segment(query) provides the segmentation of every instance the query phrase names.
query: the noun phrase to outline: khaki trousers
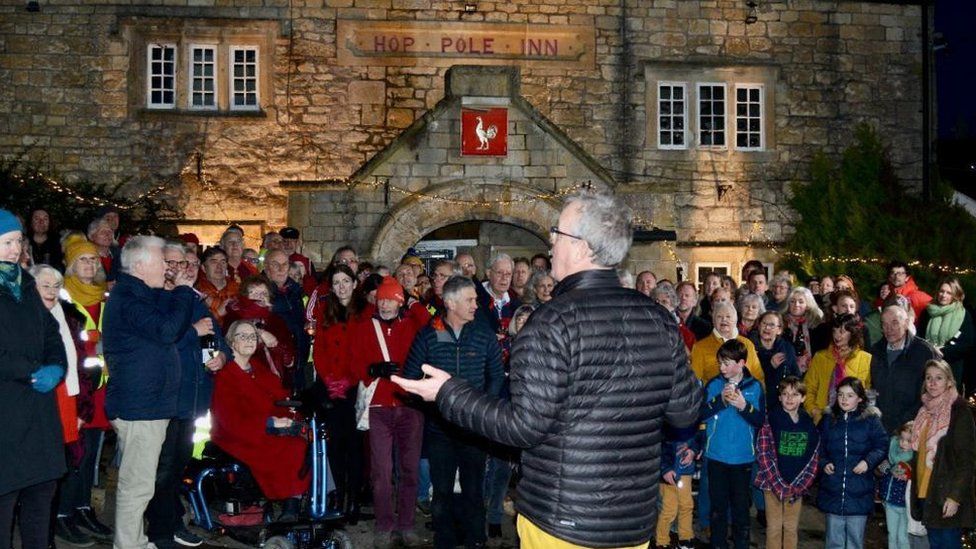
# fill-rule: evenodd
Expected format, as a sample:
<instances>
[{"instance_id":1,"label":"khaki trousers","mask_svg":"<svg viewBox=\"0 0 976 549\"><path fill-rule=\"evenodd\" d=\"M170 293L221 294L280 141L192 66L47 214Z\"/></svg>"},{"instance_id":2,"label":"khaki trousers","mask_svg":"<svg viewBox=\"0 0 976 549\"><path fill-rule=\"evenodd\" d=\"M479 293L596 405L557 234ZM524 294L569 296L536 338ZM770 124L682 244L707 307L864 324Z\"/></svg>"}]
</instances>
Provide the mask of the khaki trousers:
<instances>
[{"instance_id":1,"label":"khaki trousers","mask_svg":"<svg viewBox=\"0 0 976 549\"><path fill-rule=\"evenodd\" d=\"M660 546L670 546L670 532L672 524L677 517L678 523L678 531L679 541L694 540L693 521L693 514L694 506L692 490L692 476L685 475L680 478L681 487L663 482L659 483L662 506L658 517L656 529L656 544Z\"/></svg>"},{"instance_id":2,"label":"khaki trousers","mask_svg":"<svg viewBox=\"0 0 976 549\"><path fill-rule=\"evenodd\" d=\"M766 508L766 518L767 522L766 533L766 549L796 549L798 542L798 526L799 518L802 507L802 498L792 503L781 501L769 490L763 491Z\"/></svg>"},{"instance_id":3,"label":"khaki trousers","mask_svg":"<svg viewBox=\"0 0 976 549\"><path fill-rule=\"evenodd\" d=\"M154 494L157 469L161 449L166 436L169 420L130 421L117 419L111 422L117 434L122 457L118 475L116 502L114 549L146 549L148 541L144 531L143 517L147 507Z\"/></svg>"}]
</instances>

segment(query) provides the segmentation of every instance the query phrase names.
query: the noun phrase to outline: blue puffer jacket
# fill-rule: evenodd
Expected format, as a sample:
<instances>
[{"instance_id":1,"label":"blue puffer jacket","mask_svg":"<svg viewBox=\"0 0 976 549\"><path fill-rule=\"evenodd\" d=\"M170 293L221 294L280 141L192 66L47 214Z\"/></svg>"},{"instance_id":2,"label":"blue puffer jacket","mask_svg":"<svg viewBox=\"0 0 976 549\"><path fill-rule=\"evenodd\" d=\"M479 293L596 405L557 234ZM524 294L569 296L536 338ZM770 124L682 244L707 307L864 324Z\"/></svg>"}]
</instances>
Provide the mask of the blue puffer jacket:
<instances>
[{"instance_id":1,"label":"blue puffer jacket","mask_svg":"<svg viewBox=\"0 0 976 549\"><path fill-rule=\"evenodd\" d=\"M737 384L747 403L745 409L741 411L723 401L721 394L728 381L721 374L713 378L706 386L706 399L702 412L701 419L706 427L705 456L709 459L732 465L752 463L756 460L755 437L764 420L764 403L762 387L758 381L752 377L747 369L743 369L744 378Z\"/></svg>"},{"instance_id":2,"label":"blue puffer jacket","mask_svg":"<svg viewBox=\"0 0 976 549\"><path fill-rule=\"evenodd\" d=\"M885 459L888 449L888 437L880 421L880 414L876 408L869 407L862 411L847 413L838 418L828 415L821 422L821 472L827 464L834 464L834 473L829 475L824 472L821 476L817 501L818 508L825 513L846 516L869 515L874 507L874 469ZM861 475L852 471L862 459L868 464L868 470Z\"/></svg>"},{"instance_id":3,"label":"blue puffer jacket","mask_svg":"<svg viewBox=\"0 0 976 549\"><path fill-rule=\"evenodd\" d=\"M198 294L193 303L190 325L177 344L181 367L181 374L178 400L177 419L191 419L204 416L210 407L213 385L213 374L204 368L200 339L192 324L206 317L213 319L214 338L219 350L224 352L228 361L232 359L232 352L226 343L218 321L213 318L208 308L201 297Z\"/></svg>"},{"instance_id":4,"label":"blue puffer jacket","mask_svg":"<svg viewBox=\"0 0 976 549\"><path fill-rule=\"evenodd\" d=\"M109 374L106 396L106 413L110 419L121 419L130 421L168 419L176 417L181 370L177 344L190 326L190 319L196 294L191 288L182 286L170 291L150 288L139 279L121 272L105 306L103 325L103 350Z\"/></svg>"},{"instance_id":5,"label":"blue puffer jacket","mask_svg":"<svg viewBox=\"0 0 976 549\"><path fill-rule=\"evenodd\" d=\"M454 376L467 381L472 387L493 396L499 396L505 377L502 362L502 350L496 336L487 323L476 320L468 322L462 327L460 334L455 334L454 329L439 315L420 331L415 338L408 355L404 369L404 378L419 379L423 376L421 366L426 363L443 370ZM447 424L433 406L427 406L428 418L427 427L451 431Z\"/></svg>"}]
</instances>

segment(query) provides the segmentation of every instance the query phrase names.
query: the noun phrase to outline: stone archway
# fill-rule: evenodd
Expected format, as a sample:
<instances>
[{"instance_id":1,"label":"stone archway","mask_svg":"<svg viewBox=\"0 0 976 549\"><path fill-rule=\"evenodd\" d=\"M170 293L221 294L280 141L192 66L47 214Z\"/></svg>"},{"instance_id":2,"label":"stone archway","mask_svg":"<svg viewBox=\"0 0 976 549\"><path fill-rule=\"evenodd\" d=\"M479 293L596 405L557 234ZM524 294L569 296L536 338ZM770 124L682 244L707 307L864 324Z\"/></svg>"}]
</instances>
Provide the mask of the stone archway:
<instances>
[{"instance_id":1,"label":"stone archway","mask_svg":"<svg viewBox=\"0 0 976 549\"><path fill-rule=\"evenodd\" d=\"M474 220L496 221L520 226L544 240L548 239L548 228L557 221L561 206L561 199L546 200L536 198L540 191L522 185L516 186L501 185L493 183L473 183L461 180L457 180L430 187L424 191L442 198L441 200L419 195L409 196L395 205L381 220L369 243L368 257L381 263L392 264L399 260L404 251L435 229L458 222Z\"/></svg>"}]
</instances>

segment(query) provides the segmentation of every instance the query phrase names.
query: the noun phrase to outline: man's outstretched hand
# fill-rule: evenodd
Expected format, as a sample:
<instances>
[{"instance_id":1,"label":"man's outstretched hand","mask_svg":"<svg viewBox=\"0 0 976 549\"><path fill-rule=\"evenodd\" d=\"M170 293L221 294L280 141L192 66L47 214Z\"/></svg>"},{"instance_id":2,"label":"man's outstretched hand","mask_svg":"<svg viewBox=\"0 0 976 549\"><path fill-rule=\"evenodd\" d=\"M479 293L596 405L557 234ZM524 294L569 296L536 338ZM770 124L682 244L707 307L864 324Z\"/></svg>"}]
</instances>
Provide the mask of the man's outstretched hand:
<instances>
[{"instance_id":1,"label":"man's outstretched hand","mask_svg":"<svg viewBox=\"0 0 976 549\"><path fill-rule=\"evenodd\" d=\"M396 375L391 376L390 380L397 384L406 391L419 396L426 401L434 401L439 391L445 382L452 376L444 371L424 363L422 370L426 377L424 379L416 380L406 379Z\"/></svg>"}]
</instances>

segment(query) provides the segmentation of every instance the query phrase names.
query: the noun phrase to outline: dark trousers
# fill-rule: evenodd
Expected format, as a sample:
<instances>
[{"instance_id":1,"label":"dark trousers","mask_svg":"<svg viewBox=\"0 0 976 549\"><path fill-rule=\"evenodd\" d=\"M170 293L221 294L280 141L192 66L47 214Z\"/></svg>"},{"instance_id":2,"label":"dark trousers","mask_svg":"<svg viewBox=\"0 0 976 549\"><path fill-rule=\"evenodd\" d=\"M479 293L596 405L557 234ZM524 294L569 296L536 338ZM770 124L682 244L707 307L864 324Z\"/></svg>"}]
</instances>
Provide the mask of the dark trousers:
<instances>
[{"instance_id":1,"label":"dark trousers","mask_svg":"<svg viewBox=\"0 0 976 549\"><path fill-rule=\"evenodd\" d=\"M430 471L433 488L433 499L431 509L434 528L434 542L437 549L452 549L457 545L456 534L454 527L455 519L463 526L466 548L485 541L485 507L483 495L486 461L486 454L484 450L474 445L471 440L464 440L429 428L425 433L425 444L430 466ZM455 502L454 493L455 477L459 472L461 493L459 502Z\"/></svg>"},{"instance_id":2,"label":"dark trousers","mask_svg":"<svg viewBox=\"0 0 976 549\"><path fill-rule=\"evenodd\" d=\"M180 499L180 490L184 469L192 457L193 445L193 435L195 428L193 419L172 419L169 423L161 451L156 474L154 495L146 510L147 527L146 534L150 541L171 540L178 529L182 527L182 520L185 510Z\"/></svg>"},{"instance_id":3,"label":"dark trousers","mask_svg":"<svg viewBox=\"0 0 976 549\"><path fill-rule=\"evenodd\" d=\"M371 481L373 492L373 501L376 518L375 529L380 532L413 530L414 526L418 472L423 434L423 416L420 411L404 406L371 408L369 412L370 428L368 432L370 446L371 470ZM398 487L394 488L394 468ZM394 491L396 496L394 504Z\"/></svg>"},{"instance_id":4,"label":"dark trousers","mask_svg":"<svg viewBox=\"0 0 976 549\"><path fill-rule=\"evenodd\" d=\"M83 446L83 455L81 461L77 467L69 467L68 473L61 481L57 507L58 515L69 516L77 509L90 507L92 491L96 471L99 448L104 440L105 432L99 429L80 429L79 434L79 441Z\"/></svg>"},{"instance_id":5,"label":"dark trousers","mask_svg":"<svg viewBox=\"0 0 976 549\"><path fill-rule=\"evenodd\" d=\"M356 391L351 391L345 399L334 400L334 406L326 415L325 422L327 430L330 435L328 458L336 485L338 503L342 505L344 497L346 507L358 503L362 488L364 456L363 443L363 433L357 430L355 424L356 420L354 404L356 399Z\"/></svg>"},{"instance_id":6,"label":"dark trousers","mask_svg":"<svg viewBox=\"0 0 976 549\"><path fill-rule=\"evenodd\" d=\"M751 500L751 490L752 464L731 465L710 459L707 463L709 480L709 485L711 540L712 547L719 549L728 548L728 516L731 507L733 541L735 549L748 549L750 537L750 522L749 511Z\"/></svg>"},{"instance_id":7,"label":"dark trousers","mask_svg":"<svg viewBox=\"0 0 976 549\"><path fill-rule=\"evenodd\" d=\"M50 523L53 498L57 487L57 480L51 480L23 488L15 491L0 495L0 549L10 549L12 545L13 518L16 504L20 502L19 521L22 549L47 549L49 543Z\"/></svg>"}]
</instances>

